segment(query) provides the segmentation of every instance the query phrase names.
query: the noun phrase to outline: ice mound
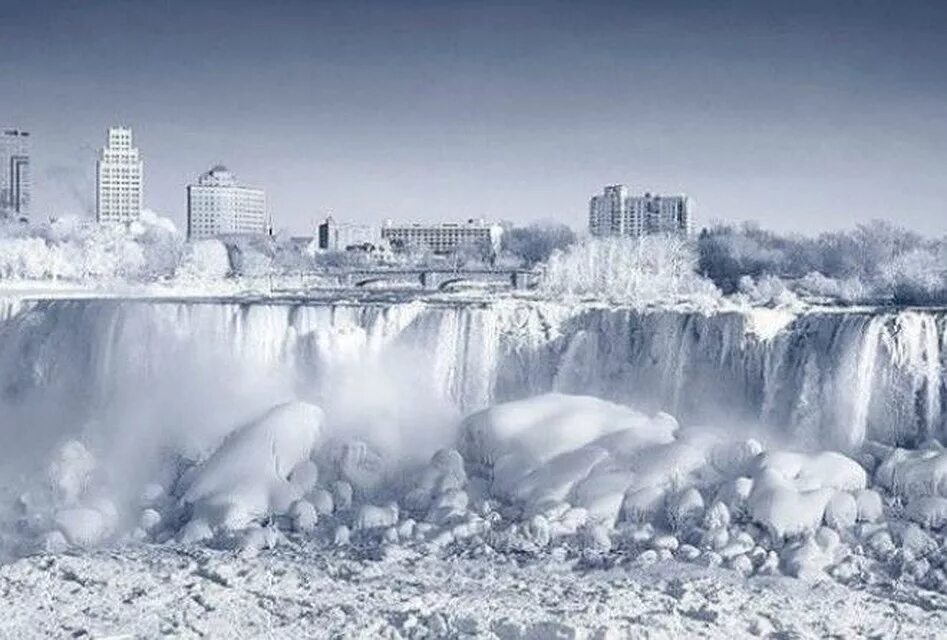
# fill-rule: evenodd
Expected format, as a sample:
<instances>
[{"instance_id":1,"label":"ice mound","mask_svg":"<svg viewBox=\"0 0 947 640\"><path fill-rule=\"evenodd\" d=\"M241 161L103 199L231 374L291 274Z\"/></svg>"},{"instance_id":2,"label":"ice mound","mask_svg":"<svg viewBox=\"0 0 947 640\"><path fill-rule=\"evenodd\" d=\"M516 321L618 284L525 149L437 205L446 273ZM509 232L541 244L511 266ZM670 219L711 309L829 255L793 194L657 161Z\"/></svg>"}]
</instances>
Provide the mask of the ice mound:
<instances>
[{"instance_id":1,"label":"ice mound","mask_svg":"<svg viewBox=\"0 0 947 640\"><path fill-rule=\"evenodd\" d=\"M858 522L872 523L883 517L880 495L866 488L869 476L860 463L840 453L768 450L761 440L744 437L739 430L679 427L669 415L648 416L632 409L591 397L550 394L499 405L470 416L464 423L461 452L475 481L483 479L492 497L515 508L515 525L532 544L542 546L569 535L600 554L623 548L637 554L637 563L646 564L674 556L711 565L722 564L742 573L783 571L798 576L824 575L824 569L848 553L848 543Z\"/></svg>"},{"instance_id":2,"label":"ice mound","mask_svg":"<svg viewBox=\"0 0 947 640\"><path fill-rule=\"evenodd\" d=\"M591 512L597 518L614 522L630 479L627 471L617 460L634 455L645 447L670 443L678 426L671 416L662 415L652 418L629 408L592 397L547 394L520 401L501 404L470 416L464 423L462 452L468 462L486 469L493 495L522 503L528 511L541 510L544 504L568 501Z\"/></svg>"},{"instance_id":3,"label":"ice mound","mask_svg":"<svg viewBox=\"0 0 947 640\"><path fill-rule=\"evenodd\" d=\"M682 429L665 413L650 417L629 408L590 397L550 394L492 407L470 417L465 423L463 452L468 460L484 467L494 495L517 503L525 513L547 513L564 504L585 510L591 519L611 527L622 521L663 524L674 530L683 530L702 519L707 500L716 495L728 521L730 513L746 513L753 521L779 538L816 530L822 523L827 507L837 494L865 488L867 473L856 461L834 451L812 454L784 451L765 452L759 440L730 438L725 431L706 429ZM855 510L853 496L850 504L839 497L832 516L837 526L847 524Z\"/></svg>"},{"instance_id":4,"label":"ice mound","mask_svg":"<svg viewBox=\"0 0 947 640\"><path fill-rule=\"evenodd\" d=\"M753 489L748 497L747 504L752 519L779 538L815 530L822 522L830 505L835 505L829 515L830 525L841 526L853 526L856 516L855 498L845 492L866 488L867 476L865 470L855 461L839 453L831 452L808 454L793 452L773 452L759 455L752 469Z\"/></svg>"},{"instance_id":5,"label":"ice mound","mask_svg":"<svg viewBox=\"0 0 947 640\"><path fill-rule=\"evenodd\" d=\"M324 419L322 411L316 406L302 402L290 402L272 408L262 416L231 433L210 457L193 470L187 481L181 502L193 508L193 519L210 527L237 530L274 513L283 513L314 484L311 456L322 433ZM201 524L191 524L192 529Z\"/></svg>"},{"instance_id":6,"label":"ice mound","mask_svg":"<svg viewBox=\"0 0 947 640\"><path fill-rule=\"evenodd\" d=\"M947 525L947 464L944 449L935 443L914 451L874 445L852 457L837 452L788 450L768 442L765 433L731 428L682 427L667 413L648 414L598 398L553 393L500 404L472 414L463 421L454 448L412 452L410 463L374 442L351 438L345 428L330 424L319 407L299 401L276 405L235 428L197 459L178 457L133 500L115 500L94 452L77 440L64 441L53 453L45 470L46 491L21 496L19 529L33 535L33 550L53 551L112 542L163 541L220 546L251 554L290 540L308 540L332 552L382 554L407 544L431 553L486 555L499 553L572 555L588 563L628 562L642 566L669 559L725 567L745 575L783 573L808 579L857 576L867 555L899 574L947 590L940 540Z\"/></svg>"}]
</instances>

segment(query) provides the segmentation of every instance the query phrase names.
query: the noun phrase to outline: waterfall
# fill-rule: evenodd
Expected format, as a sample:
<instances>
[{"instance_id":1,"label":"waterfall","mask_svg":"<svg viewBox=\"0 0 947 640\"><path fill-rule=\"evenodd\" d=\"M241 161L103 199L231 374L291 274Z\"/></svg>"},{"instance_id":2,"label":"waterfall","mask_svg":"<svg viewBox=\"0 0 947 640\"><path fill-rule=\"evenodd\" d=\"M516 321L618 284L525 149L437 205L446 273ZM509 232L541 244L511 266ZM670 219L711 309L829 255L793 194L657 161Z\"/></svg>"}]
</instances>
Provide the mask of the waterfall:
<instances>
[{"instance_id":1,"label":"waterfall","mask_svg":"<svg viewBox=\"0 0 947 640\"><path fill-rule=\"evenodd\" d=\"M387 304L170 302L102 299L78 300L0 301L0 443L26 439L48 443L69 430L82 430L105 415L142 422L134 437L152 437L152 431L171 430L184 437L197 432L188 411L207 412L208 433L219 434L227 421L256 409L258 404L293 396L331 405L340 396L378 408L371 395L407 405L442 401L462 414L499 401L551 390L591 394L632 404L650 411L665 410L690 423L736 424L762 423L802 446L825 446L854 451L867 439L906 445L945 435L945 368L947 364L947 313L940 311L815 311L798 316L760 336L745 313L642 312L607 307L569 307L558 303L510 300L473 304L395 303ZM195 435L194 447L207 444Z\"/></svg>"}]
</instances>

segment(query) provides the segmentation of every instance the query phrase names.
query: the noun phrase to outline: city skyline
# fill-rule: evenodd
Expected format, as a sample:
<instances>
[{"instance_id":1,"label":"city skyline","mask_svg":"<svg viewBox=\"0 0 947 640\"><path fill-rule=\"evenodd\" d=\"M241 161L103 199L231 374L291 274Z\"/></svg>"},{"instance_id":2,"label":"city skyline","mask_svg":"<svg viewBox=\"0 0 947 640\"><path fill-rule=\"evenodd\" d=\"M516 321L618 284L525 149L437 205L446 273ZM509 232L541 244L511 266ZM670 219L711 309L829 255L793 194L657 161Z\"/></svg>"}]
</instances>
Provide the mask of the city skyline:
<instances>
[{"instance_id":1,"label":"city skyline","mask_svg":"<svg viewBox=\"0 0 947 640\"><path fill-rule=\"evenodd\" d=\"M186 20L172 3L104 2L86 8L53 1L2 5L0 17L0 70L11 88L0 105L1 124L33 132L33 216L94 212L94 157L104 129L119 121L133 128L148 169L143 203L185 228L185 185L206 166L224 162L248 182L266 187L276 227L308 232L330 210L358 223L382 219L495 218L520 222L547 218L583 228L589 195L603 184L624 182L638 192L691 193L699 204L700 223L752 219L776 229L815 233L881 217L930 234L947 234L946 187L941 176L947 153L947 82L944 78L946 8L933 3L795 3L791 5L727 2L711 8L679 1L670 8L644 3L430 5L416 2L329 4L284 2L272 7L246 2L188 4Z\"/></svg>"}]
</instances>

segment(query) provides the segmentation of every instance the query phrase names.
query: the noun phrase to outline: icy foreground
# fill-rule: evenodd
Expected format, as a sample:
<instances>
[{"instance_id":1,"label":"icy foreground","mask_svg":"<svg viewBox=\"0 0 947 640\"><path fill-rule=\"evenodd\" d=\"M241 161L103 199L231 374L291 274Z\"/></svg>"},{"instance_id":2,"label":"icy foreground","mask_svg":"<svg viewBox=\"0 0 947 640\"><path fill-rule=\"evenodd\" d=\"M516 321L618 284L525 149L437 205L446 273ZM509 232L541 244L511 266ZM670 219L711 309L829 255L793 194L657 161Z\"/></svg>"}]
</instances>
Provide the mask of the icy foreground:
<instances>
[{"instance_id":1,"label":"icy foreground","mask_svg":"<svg viewBox=\"0 0 947 640\"><path fill-rule=\"evenodd\" d=\"M547 558L520 564L506 557L445 559L411 551L380 557L289 543L256 558L243 558L200 547L149 546L74 555L32 557L0 569L0 604L5 612L0 624L0 638L100 637L429 638L710 638L941 637L947 621L944 597L891 582L852 589L829 581L813 584L786 578L742 578L732 572L668 563L646 567L626 566L594 571L576 570L574 563Z\"/></svg>"},{"instance_id":2,"label":"icy foreground","mask_svg":"<svg viewBox=\"0 0 947 640\"><path fill-rule=\"evenodd\" d=\"M9 303L0 326L3 477L0 526L2 596L16 609L8 635L22 637L28 628L61 634L72 624L95 634L124 632L196 634L220 615L280 636L348 631L365 635L537 637L632 633L644 624L659 634L875 633L939 628L947 579L947 454L941 449L945 319L936 312L824 314L805 317L637 313L611 309L569 310L554 305L437 307L420 303L388 307L136 303L80 300ZM79 587L96 606L43 619L36 593L73 599ZM886 607L857 621L854 613L881 598ZM790 593L800 609L786 620L785 601ZM853 617L828 612L834 601ZM185 602L171 614L162 602ZM368 587L382 596L366 605Z\"/></svg>"}]
</instances>

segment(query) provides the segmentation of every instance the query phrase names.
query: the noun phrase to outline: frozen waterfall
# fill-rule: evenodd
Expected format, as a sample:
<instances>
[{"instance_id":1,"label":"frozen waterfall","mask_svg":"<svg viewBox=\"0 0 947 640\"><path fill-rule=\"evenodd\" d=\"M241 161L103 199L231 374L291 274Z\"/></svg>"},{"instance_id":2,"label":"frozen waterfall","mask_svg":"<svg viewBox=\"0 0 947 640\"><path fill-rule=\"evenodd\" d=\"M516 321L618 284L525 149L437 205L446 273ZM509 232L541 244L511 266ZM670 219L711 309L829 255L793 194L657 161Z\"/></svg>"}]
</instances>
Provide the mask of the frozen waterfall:
<instances>
[{"instance_id":1,"label":"frozen waterfall","mask_svg":"<svg viewBox=\"0 0 947 640\"><path fill-rule=\"evenodd\" d=\"M612 308L572 308L552 303L502 301L453 305L418 302L387 304L161 302L101 299L0 302L0 444L9 452L11 441L48 444L70 431L89 430L94 423L134 421L139 429L92 429L118 447L125 438L153 438L155 431L168 432L197 448L237 419L270 403L294 396L309 399L355 423L368 414L418 422L420 407L438 407L426 417L435 420L547 390L585 393L672 413L688 423L764 424L801 446L825 446L854 451L867 439L908 445L944 435L944 373L947 361L947 313L938 311L818 311L791 318L768 334L753 331L754 313L639 312Z\"/></svg>"}]
</instances>

